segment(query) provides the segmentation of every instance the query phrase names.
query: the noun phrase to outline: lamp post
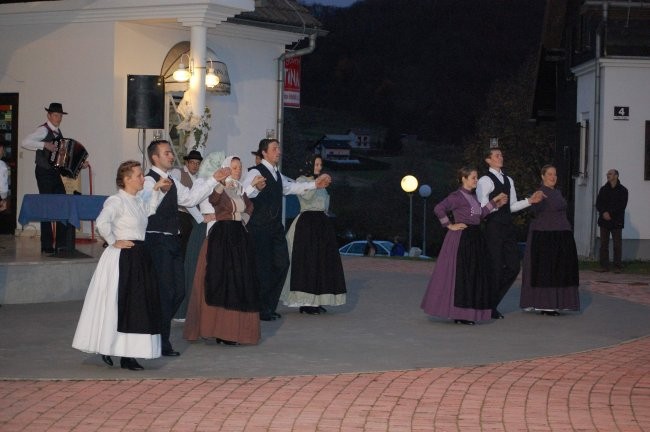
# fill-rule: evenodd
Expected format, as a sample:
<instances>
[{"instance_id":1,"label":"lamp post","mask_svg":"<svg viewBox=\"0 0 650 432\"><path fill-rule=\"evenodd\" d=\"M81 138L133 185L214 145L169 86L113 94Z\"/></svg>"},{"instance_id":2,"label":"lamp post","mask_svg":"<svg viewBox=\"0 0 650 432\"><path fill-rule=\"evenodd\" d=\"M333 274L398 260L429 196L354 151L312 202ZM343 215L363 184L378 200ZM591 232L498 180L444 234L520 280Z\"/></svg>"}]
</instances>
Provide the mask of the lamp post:
<instances>
[{"instance_id":1,"label":"lamp post","mask_svg":"<svg viewBox=\"0 0 650 432\"><path fill-rule=\"evenodd\" d=\"M412 204L413 192L417 189L418 183L417 179L411 175L407 175L402 178L401 183L401 187L409 196L410 205L409 210L409 241L408 245L409 249L409 253L412 246L412 220L413 206Z\"/></svg>"},{"instance_id":2,"label":"lamp post","mask_svg":"<svg viewBox=\"0 0 650 432\"><path fill-rule=\"evenodd\" d=\"M423 221L422 244L422 255L426 255L426 213L427 199L431 194L432 191L430 185L422 185L418 190L419 195L423 198Z\"/></svg>"}]
</instances>

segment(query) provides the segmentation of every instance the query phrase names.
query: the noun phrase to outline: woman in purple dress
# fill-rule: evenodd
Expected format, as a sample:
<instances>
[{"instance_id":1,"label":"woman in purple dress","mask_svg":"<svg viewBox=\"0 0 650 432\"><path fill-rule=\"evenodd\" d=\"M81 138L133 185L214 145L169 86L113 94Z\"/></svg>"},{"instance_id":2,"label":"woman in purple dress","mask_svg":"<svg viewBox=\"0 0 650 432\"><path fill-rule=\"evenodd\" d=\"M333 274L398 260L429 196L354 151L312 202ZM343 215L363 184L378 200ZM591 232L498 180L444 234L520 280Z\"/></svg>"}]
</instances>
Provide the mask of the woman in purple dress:
<instances>
[{"instance_id":1,"label":"woman in purple dress","mask_svg":"<svg viewBox=\"0 0 650 432\"><path fill-rule=\"evenodd\" d=\"M428 314L443 318L449 318L460 324L474 325L478 321L491 319L491 301L493 288L492 277L484 238L480 229L481 219L488 215L492 210L506 204L508 197L502 193L493 198L486 206L482 207L476 197L475 190L478 180L477 170L464 167L459 170L458 175L461 187L453 192L435 207L434 212L441 224L449 230L446 235L426 292L420 307ZM448 217L450 212L453 216L453 221Z\"/></svg>"},{"instance_id":2,"label":"woman in purple dress","mask_svg":"<svg viewBox=\"0 0 650 432\"><path fill-rule=\"evenodd\" d=\"M530 207L535 217L530 224L524 259L520 305L521 309L540 310L543 315L555 316L560 315L559 310L579 311L580 307L578 286L579 278L577 252L572 230L566 214L567 203L555 186L557 179L556 168L551 165L546 165L541 169L542 185L540 189L545 196L542 201Z\"/></svg>"}]
</instances>

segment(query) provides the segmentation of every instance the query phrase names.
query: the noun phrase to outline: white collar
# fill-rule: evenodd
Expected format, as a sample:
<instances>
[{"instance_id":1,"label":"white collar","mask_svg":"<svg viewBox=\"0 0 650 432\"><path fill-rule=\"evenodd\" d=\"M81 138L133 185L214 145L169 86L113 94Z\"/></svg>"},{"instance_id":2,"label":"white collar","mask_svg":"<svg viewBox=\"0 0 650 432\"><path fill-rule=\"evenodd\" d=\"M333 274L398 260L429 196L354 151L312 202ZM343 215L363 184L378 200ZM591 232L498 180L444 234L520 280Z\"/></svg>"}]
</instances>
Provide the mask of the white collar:
<instances>
[{"instance_id":1,"label":"white collar","mask_svg":"<svg viewBox=\"0 0 650 432\"><path fill-rule=\"evenodd\" d=\"M262 159L261 163L265 166L272 172L278 172L280 171L276 169L278 168L274 166L269 162L265 159Z\"/></svg>"},{"instance_id":2,"label":"white collar","mask_svg":"<svg viewBox=\"0 0 650 432\"><path fill-rule=\"evenodd\" d=\"M157 173L163 177L163 178L167 178L169 177L168 173L159 168L155 166L151 166L151 170Z\"/></svg>"},{"instance_id":3,"label":"white collar","mask_svg":"<svg viewBox=\"0 0 650 432\"><path fill-rule=\"evenodd\" d=\"M497 171L496 169L490 168L489 167L489 171L498 176L501 178L502 178L504 177L504 173L503 175L502 171Z\"/></svg>"},{"instance_id":4,"label":"white collar","mask_svg":"<svg viewBox=\"0 0 650 432\"><path fill-rule=\"evenodd\" d=\"M60 134L60 129L52 124L48 119L46 122L46 123L49 129Z\"/></svg>"}]
</instances>

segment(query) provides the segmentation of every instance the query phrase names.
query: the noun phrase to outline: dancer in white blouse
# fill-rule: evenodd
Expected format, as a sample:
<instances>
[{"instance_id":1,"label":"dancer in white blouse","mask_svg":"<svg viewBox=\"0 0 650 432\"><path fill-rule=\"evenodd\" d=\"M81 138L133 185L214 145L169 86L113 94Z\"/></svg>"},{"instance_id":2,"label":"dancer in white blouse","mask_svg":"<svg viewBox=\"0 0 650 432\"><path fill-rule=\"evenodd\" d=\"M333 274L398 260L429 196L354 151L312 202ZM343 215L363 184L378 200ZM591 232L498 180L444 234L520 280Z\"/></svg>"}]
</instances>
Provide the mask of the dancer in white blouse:
<instances>
[{"instance_id":1,"label":"dancer in white blouse","mask_svg":"<svg viewBox=\"0 0 650 432\"><path fill-rule=\"evenodd\" d=\"M155 211L161 196L160 188L170 184L170 180L162 178L155 184L151 198L147 205L135 194L143 188L144 178L140 163L136 161L125 161L117 169L116 183L119 189L118 193L109 197L96 221L97 230L109 245L100 258L87 292L72 346L84 352L101 354L103 362L113 367L112 355L121 357L121 368L138 371L144 368L134 358L152 359L161 356L160 327L161 323L160 300L149 254L144 249L144 239L149 215Z\"/></svg>"}]
</instances>

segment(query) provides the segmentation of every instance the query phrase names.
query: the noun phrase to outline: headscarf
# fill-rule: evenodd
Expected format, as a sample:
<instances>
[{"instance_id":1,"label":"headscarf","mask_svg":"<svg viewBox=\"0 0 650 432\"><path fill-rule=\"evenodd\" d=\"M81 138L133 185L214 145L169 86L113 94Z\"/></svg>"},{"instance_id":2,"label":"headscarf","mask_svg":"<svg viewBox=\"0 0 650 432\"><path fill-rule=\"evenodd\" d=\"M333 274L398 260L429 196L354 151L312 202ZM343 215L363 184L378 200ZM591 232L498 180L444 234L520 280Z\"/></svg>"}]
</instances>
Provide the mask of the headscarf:
<instances>
[{"instance_id":1,"label":"headscarf","mask_svg":"<svg viewBox=\"0 0 650 432\"><path fill-rule=\"evenodd\" d=\"M243 195L243 187L240 181L232 178L228 176L225 181L227 188L235 188L236 192L239 196ZM241 158L237 155L230 155L224 159L221 165L221 168L230 168L231 163L234 158L237 158L241 162Z\"/></svg>"},{"instance_id":2,"label":"headscarf","mask_svg":"<svg viewBox=\"0 0 650 432\"><path fill-rule=\"evenodd\" d=\"M225 156L223 152L218 151L209 154L205 157L201 163L197 177L204 179L211 178L215 171L220 168Z\"/></svg>"}]
</instances>

